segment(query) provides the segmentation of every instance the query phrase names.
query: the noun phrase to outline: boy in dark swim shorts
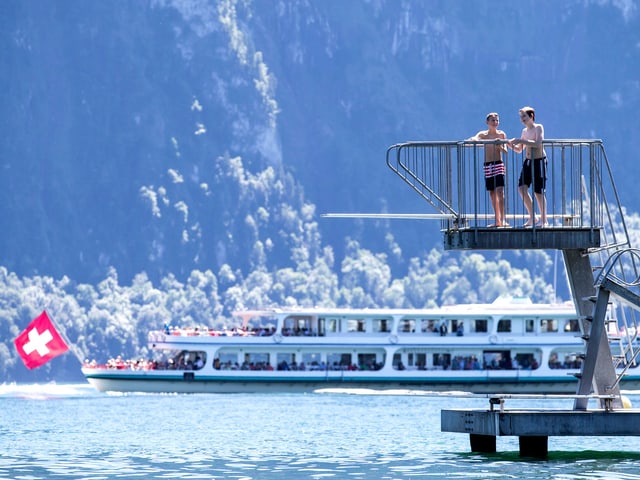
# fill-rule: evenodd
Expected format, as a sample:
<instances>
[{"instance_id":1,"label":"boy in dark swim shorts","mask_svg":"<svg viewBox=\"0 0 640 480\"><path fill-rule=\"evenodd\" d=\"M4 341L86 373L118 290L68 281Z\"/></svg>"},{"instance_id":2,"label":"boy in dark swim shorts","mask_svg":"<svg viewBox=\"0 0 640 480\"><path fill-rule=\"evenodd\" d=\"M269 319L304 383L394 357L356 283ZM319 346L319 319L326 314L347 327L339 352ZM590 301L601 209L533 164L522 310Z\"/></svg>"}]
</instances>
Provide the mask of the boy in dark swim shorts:
<instances>
[{"instance_id":1,"label":"boy in dark swim shorts","mask_svg":"<svg viewBox=\"0 0 640 480\"><path fill-rule=\"evenodd\" d=\"M544 134L544 125L535 122L535 110L531 107L523 107L519 112L521 121L525 126L519 139L511 139L508 144L517 152L525 151L522 171L519 178L518 187L528 214L528 219L523 226L530 227L535 223L536 227L548 227L545 194L547 175L547 163L546 154L543 146ZM536 221L534 214L533 201L528 189L532 184L536 201L540 212L540 218Z\"/></svg>"},{"instance_id":2,"label":"boy in dark swim shorts","mask_svg":"<svg viewBox=\"0 0 640 480\"><path fill-rule=\"evenodd\" d=\"M518 183L518 188L526 184L527 190L533 182L534 193L539 194L543 194L546 189L546 180L547 160L545 156L540 158L536 158L532 160L527 158L524 160Z\"/></svg>"}]
</instances>

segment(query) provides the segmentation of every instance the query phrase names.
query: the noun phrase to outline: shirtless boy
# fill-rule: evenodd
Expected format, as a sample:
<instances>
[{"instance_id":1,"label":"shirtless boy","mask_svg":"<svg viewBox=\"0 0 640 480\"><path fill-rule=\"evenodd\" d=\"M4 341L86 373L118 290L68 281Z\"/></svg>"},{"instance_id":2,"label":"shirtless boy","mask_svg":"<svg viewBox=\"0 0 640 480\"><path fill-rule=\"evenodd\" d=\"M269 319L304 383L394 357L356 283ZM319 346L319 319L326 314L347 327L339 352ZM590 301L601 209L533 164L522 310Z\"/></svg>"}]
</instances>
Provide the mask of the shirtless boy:
<instances>
[{"instance_id":1,"label":"shirtless boy","mask_svg":"<svg viewBox=\"0 0 640 480\"><path fill-rule=\"evenodd\" d=\"M507 151L505 144L491 143L487 143L484 147L484 170L485 182L495 214L495 223L488 226L491 227L505 227L510 225L505 221L504 200L505 172L505 165L502 158L502 153ZM499 122L499 114L491 111L486 118L487 130L480 131L474 136L468 139L469 141L490 140L506 140L506 134L502 131L497 129Z\"/></svg>"},{"instance_id":2,"label":"shirtless boy","mask_svg":"<svg viewBox=\"0 0 640 480\"><path fill-rule=\"evenodd\" d=\"M523 226L530 227L535 223L537 227L548 227L545 194L547 176L546 172L547 164L546 153L543 147L544 133L543 125L535 122L535 111L531 106L520 108L519 112L521 121L524 125L520 139L511 139L508 144L518 153L526 150L523 166L518 183L519 190L529 217ZM535 197L540 211L540 217L536 224L534 213L533 201L528 189L532 183Z\"/></svg>"}]
</instances>

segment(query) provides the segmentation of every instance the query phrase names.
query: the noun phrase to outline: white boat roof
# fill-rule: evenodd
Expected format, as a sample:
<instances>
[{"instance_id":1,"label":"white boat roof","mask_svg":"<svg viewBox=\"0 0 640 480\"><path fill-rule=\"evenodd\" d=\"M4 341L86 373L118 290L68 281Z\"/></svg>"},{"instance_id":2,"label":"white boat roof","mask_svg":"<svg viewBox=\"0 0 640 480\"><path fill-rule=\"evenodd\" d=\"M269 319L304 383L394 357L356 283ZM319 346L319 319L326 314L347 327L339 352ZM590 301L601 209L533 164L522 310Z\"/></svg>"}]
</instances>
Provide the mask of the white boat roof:
<instances>
[{"instance_id":1,"label":"white boat roof","mask_svg":"<svg viewBox=\"0 0 640 480\"><path fill-rule=\"evenodd\" d=\"M382 317L399 316L415 317L475 316L507 314L529 314L535 316L547 314L569 314L576 315L575 306L570 302L551 304L535 304L527 297L501 297L492 303L478 304L467 304L447 305L439 307L421 309L409 308L402 309L392 308L359 308L309 307L300 306L290 307L270 307L262 309L251 309L233 312L234 316L245 319L268 316L285 316L289 315L326 316L371 317L378 316Z\"/></svg>"}]
</instances>

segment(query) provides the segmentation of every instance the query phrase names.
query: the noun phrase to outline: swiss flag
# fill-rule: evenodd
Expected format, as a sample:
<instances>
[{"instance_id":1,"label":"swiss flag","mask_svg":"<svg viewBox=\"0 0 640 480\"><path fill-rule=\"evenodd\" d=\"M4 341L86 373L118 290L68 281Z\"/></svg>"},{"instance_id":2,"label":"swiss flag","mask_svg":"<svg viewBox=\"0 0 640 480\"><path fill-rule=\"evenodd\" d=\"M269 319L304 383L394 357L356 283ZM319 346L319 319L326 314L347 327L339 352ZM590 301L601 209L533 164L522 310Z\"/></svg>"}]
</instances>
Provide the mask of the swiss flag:
<instances>
[{"instance_id":1,"label":"swiss flag","mask_svg":"<svg viewBox=\"0 0 640 480\"><path fill-rule=\"evenodd\" d=\"M55 357L67 351L68 347L56 329L45 311L43 311L40 315L31 322L28 326L14 341L17 351L27 368L32 369L39 367Z\"/></svg>"}]
</instances>

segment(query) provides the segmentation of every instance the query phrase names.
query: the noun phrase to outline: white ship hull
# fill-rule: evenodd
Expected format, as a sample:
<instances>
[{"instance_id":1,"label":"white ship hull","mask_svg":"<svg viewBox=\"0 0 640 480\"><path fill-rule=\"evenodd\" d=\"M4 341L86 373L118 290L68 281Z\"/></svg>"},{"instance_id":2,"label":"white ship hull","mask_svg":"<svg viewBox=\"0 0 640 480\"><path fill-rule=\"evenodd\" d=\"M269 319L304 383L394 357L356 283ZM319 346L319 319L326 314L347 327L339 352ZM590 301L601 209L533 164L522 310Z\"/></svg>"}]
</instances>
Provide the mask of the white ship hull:
<instances>
[{"instance_id":1,"label":"white ship hull","mask_svg":"<svg viewBox=\"0 0 640 480\"><path fill-rule=\"evenodd\" d=\"M244 378L240 376L216 379L208 377L196 377L192 380L186 380L178 375L173 378L135 373L105 372L99 375L94 372L84 372L91 385L101 392L181 393L279 393L283 392L300 393L310 393L320 389L333 388L351 388L379 390L406 389L424 390L437 392L448 391L460 391L478 393L543 393L572 394L576 393L577 381L574 377L561 376L549 377L507 375L503 376L479 376L463 378L442 377L429 379L413 376L402 378L378 377L361 378L332 376L320 379L307 376L268 378ZM640 390L640 377L634 377L622 381L622 388L628 390Z\"/></svg>"}]
</instances>

